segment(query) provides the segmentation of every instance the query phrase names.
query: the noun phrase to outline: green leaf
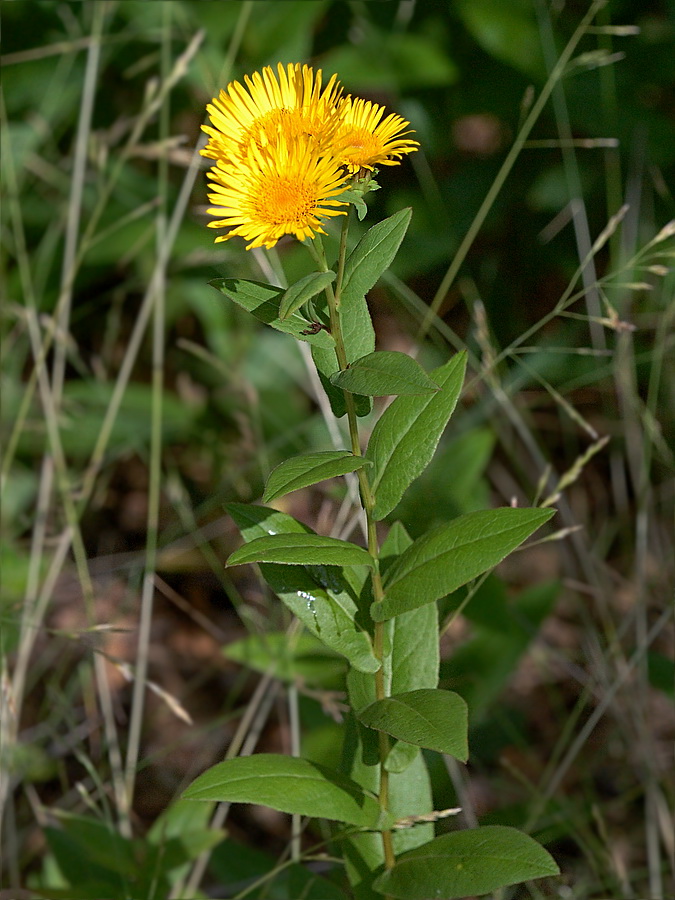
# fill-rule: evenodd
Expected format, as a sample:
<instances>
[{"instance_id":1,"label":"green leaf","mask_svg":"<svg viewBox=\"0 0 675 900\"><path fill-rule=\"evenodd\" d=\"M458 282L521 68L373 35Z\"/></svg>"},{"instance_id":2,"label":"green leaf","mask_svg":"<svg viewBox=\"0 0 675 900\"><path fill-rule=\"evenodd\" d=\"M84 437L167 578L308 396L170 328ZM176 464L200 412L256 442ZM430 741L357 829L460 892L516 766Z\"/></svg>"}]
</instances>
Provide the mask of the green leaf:
<instances>
[{"instance_id":1,"label":"green leaf","mask_svg":"<svg viewBox=\"0 0 675 900\"><path fill-rule=\"evenodd\" d=\"M356 783L334 771L305 759L275 754L257 754L249 757L240 757L217 764L197 778L183 795L187 799L223 802L238 802L264 805L286 813L334 820L366 828L376 828L380 815L379 805L374 796L363 791Z\"/></svg>"},{"instance_id":2,"label":"green leaf","mask_svg":"<svg viewBox=\"0 0 675 900\"><path fill-rule=\"evenodd\" d=\"M345 657L354 669L371 675L380 668L380 663L374 655L370 636L356 624L357 605L350 590L345 582L345 574L340 569L330 566L305 566L260 564L261 575L279 598L296 617L302 621L306 628L326 645Z\"/></svg>"},{"instance_id":3,"label":"green leaf","mask_svg":"<svg viewBox=\"0 0 675 900\"><path fill-rule=\"evenodd\" d=\"M443 597L484 572L494 567L554 514L556 510L503 508L495 510L483 510L461 516L449 523L433 529L415 542L396 560L387 573L384 586L386 598L371 605L371 614L376 621L382 621Z\"/></svg>"},{"instance_id":4,"label":"green leaf","mask_svg":"<svg viewBox=\"0 0 675 900\"><path fill-rule=\"evenodd\" d=\"M314 534L276 534L258 538L246 544L230 555L227 561L228 566L238 565L257 562L282 563L294 565L373 565L373 559L366 550L348 542L337 539Z\"/></svg>"},{"instance_id":5,"label":"green leaf","mask_svg":"<svg viewBox=\"0 0 675 900\"><path fill-rule=\"evenodd\" d=\"M348 189L339 194L337 198L338 199L351 204L354 205L359 221L362 221L367 213L367 206L364 199L364 195L362 191L359 191Z\"/></svg>"},{"instance_id":6,"label":"green leaf","mask_svg":"<svg viewBox=\"0 0 675 900\"><path fill-rule=\"evenodd\" d=\"M439 390L439 386L430 379L416 360L404 353L395 351L377 351L354 361L350 367L331 376L331 382L338 387L353 393L372 396L399 395L416 395L434 393Z\"/></svg>"},{"instance_id":7,"label":"green leaf","mask_svg":"<svg viewBox=\"0 0 675 900\"><path fill-rule=\"evenodd\" d=\"M381 667L373 651L370 636L356 624L357 605L356 592L348 581L350 570L343 571L335 566L263 565L259 565L262 576L277 596L308 630L324 644L347 659L355 671L372 674ZM261 506L232 503L227 505L228 511L240 529L244 540L249 541L270 534L312 534L306 525L283 513Z\"/></svg>"},{"instance_id":8,"label":"green leaf","mask_svg":"<svg viewBox=\"0 0 675 900\"><path fill-rule=\"evenodd\" d=\"M467 896L487 894L501 887L547 876L559 875L559 868L548 852L529 836L514 829L502 826L487 826L442 835L429 843L403 854L392 869L379 876L374 885L379 892L401 900L458 900Z\"/></svg>"},{"instance_id":9,"label":"green leaf","mask_svg":"<svg viewBox=\"0 0 675 900\"><path fill-rule=\"evenodd\" d=\"M401 773L405 771L417 757L420 752L420 747L398 740L393 743L385 760L385 769L391 773Z\"/></svg>"},{"instance_id":10,"label":"green leaf","mask_svg":"<svg viewBox=\"0 0 675 900\"><path fill-rule=\"evenodd\" d=\"M364 457L358 457L346 450L316 452L291 458L279 464L271 473L267 481L263 498L265 503L299 489L333 477L340 476L372 463Z\"/></svg>"},{"instance_id":11,"label":"green leaf","mask_svg":"<svg viewBox=\"0 0 675 900\"><path fill-rule=\"evenodd\" d=\"M364 235L346 260L343 282L338 312L340 319L347 362L351 363L373 352L375 348L375 335L365 295L391 263L406 232L411 216L411 210L405 209L374 226ZM335 355L324 344L312 347L312 356L335 417L339 418L346 413L345 400L341 389L334 386L329 379L340 370ZM355 398L357 416L367 416L372 407L370 398L356 393Z\"/></svg>"},{"instance_id":12,"label":"green leaf","mask_svg":"<svg viewBox=\"0 0 675 900\"><path fill-rule=\"evenodd\" d=\"M336 273L332 271L311 273L288 288L282 295L279 308L279 318L284 321L295 312L310 299L318 294L336 279Z\"/></svg>"},{"instance_id":13,"label":"green leaf","mask_svg":"<svg viewBox=\"0 0 675 900\"><path fill-rule=\"evenodd\" d=\"M58 809L57 816L64 833L73 841L78 850L94 868L99 866L118 874L123 882L126 881L134 862L133 848L131 842L119 834L111 823L102 821L91 816L79 815ZM66 876L72 881L72 875Z\"/></svg>"},{"instance_id":14,"label":"green leaf","mask_svg":"<svg viewBox=\"0 0 675 900\"><path fill-rule=\"evenodd\" d=\"M449 521L459 515L490 507L490 487L485 472L494 448L495 434L490 428L480 427L467 430L449 440L442 438L431 461L425 470L407 490L396 508L396 517L411 524L411 533L415 539L431 528ZM447 476L452 471L452 478Z\"/></svg>"},{"instance_id":15,"label":"green leaf","mask_svg":"<svg viewBox=\"0 0 675 900\"><path fill-rule=\"evenodd\" d=\"M384 666L385 687L388 694L395 694L422 689L437 688L439 672L439 637L438 612L436 604L427 604L391 619L385 631L385 643L391 647L391 654L385 655ZM396 559L412 542L402 524L397 521L391 528L382 546L380 559L381 571L385 574ZM348 685L351 707L357 711L376 701L373 679L352 670L348 674ZM389 772L401 773L407 768L419 753L419 748L404 742L395 742L386 761L386 767Z\"/></svg>"},{"instance_id":16,"label":"green leaf","mask_svg":"<svg viewBox=\"0 0 675 900\"><path fill-rule=\"evenodd\" d=\"M370 438L366 455L374 464L370 481L376 500L372 516L378 521L390 513L398 503L406 490L429 463L460 395L466 363L466 352L455 355L449 362L431 372L431 379L441 387L435 394L415 397L399 397L390 404L376 424Z\"/></svg>"},{"instance_id":17,"label":"green leaf","mask_svg":"<svg viewBox=\"0 0 675 900\"><path fill-rule=\"evenodd\" d=\"M285 319L280 318L279 309L285 289L262 283L237 279L214 279L209 283L232 301L255 316L258 320L281 332L289 334L299 340L305 341L316 347L334 351L334 342L332 336L323 329L314 334L305 334L311 323L295 311Z\"/></svg>"},{"instance_id":18,"label":"green leaf","mask_svg":"<svg viewBox=\"0 0 675 900\"><path fill-rule=\"evenodd\" d=\"M159 846L169 838L178 837L187 832L208 827L211 816L207 807L193 804L179 799L163 810L159 817L155 820L145 837L148 843Z\"/></svg>"},{"instance_id":19,"label":"green leaf","mask_svg":"<svg viewBox=\"0 0 675 900\"><path fill-rule=\"evenodd\" d=\"M460 696L449 691L434 689L423 689L391 696L371 704L357 714L359 721L368 727L385 733L411 744L451 755L463 762L468 758L467 734L468 720L467 705Z\"/></svg>"},{"instance_id":20,"label":"green leaf","mask_svg":"<svg viewBox=\"0 0 675 900\"><path fill-rule=\"evenodd\" d=\"M225 505L226 509L238 527L244 540L248 542L263 536L281 534L313 534L312 528L286 514L265 506L232 502Z\"/></svg>"},{"instance_id":21,"label":"green leaf","mask_svg":"<svg viewBox=\"0 0 675 900\"><path fill-rule=\"evenodd\" d=\"M350 298L364 296L374 285L378 279L389 267L395 256L408 228L413 210L406 208L370 228L358 243L347 259L345 266L341 302L349 306Z\"/></svg>"}]
</instances>

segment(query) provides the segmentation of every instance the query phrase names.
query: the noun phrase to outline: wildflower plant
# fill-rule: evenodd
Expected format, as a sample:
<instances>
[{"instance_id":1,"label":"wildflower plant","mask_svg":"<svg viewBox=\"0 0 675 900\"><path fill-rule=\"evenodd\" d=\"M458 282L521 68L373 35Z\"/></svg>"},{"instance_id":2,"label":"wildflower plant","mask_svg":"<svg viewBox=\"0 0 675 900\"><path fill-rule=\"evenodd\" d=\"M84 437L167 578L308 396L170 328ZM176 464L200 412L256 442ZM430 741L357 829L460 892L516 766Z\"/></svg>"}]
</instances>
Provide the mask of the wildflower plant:
<instances>
[{"instance_id":1,"label":"wildflower plant","mask_svg":"<svg viewBox=\"0 0 675 900\"><path fill-rule=\"evenodd\" d=\"M256 563L271 589L314 637L347 661L348 714L340 772L305 759L269 753L229 759L201 774L184 795L197 800L262 804L287 813L333 821L333 851L342 856L353 896L357 898L462 898L559 872L554 860L533 838L510 827L488 826L435 834L435 823L459 810L435 810L423 750L446 754L463 762L468 758L466 702L456 693L438 688L439 628L437 601L493 568L554 514L547 508L503 508L472 512L433 528L413 542L401 522L394 522L381 544L377 525L394 512L405 491L429 464L462 390L467 357L461 352L430 373L404 352L378 351L365 295L392 262L407 230L412 211L404 209L371 227L350 251L348 233L352 206L362 220L367 211L363 196L375 189L378 167L395 165L418 147L405 120L373 103L344 95L334 76L322 90L321 72L302 65L278 66L231 84L209 106L208 142L201 154L215 162L209 174L211 227L225 231L215 241L244 237L247 248L272 247L286 234L305 244L317 269L288 288L228 277L211 282L220 292L267 325L307 343L335 417L347 416L349 447L305 454L281 462L267 479L264 504L323 480L356 472L368 546L314 533L307 525L267 505L228 504L245 544L228 558L228 566ZM373 396L396 396L379 418L363 451L358 419L371 412ZM329 264L321 238L330 220L340 218L339 257Z\"/></svg>"}]
</instances>

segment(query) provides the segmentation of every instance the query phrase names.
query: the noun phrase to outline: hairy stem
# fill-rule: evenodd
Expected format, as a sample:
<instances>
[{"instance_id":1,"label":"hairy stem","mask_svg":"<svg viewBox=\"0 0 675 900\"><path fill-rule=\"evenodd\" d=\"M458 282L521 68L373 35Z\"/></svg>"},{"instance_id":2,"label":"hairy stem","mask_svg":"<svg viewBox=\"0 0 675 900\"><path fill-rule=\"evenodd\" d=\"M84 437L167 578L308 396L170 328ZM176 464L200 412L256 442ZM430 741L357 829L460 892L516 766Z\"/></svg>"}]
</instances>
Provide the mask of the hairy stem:
<instances>
[{"instance_id":1,"label":"hairy stem","mask_svg":"<svg viewBox=\"0 0 675 900\"><path fill-rule=\"evenodd\" d=\"M334 289L330 284L326 289L329 313L330 330L335 342L335 350L339 368L343 370L349 366L342 332L339 311L346 253L349 216L344 217L340 240L337 276ZM383 600L384 594L379 566L379 547L375 520L372 515L375 501L365 466L357 471L362 505L366 516L368 543L368 550L374 561L372 576L374 601ZM389 774L384 765L390 749L388 735L379 731L380 784L379 789L379 803L382 814L389 811ZM381 664L375 675L376 700L383 700L387 695L384 674L384 623L378 622L374 624L374 652ZM355 456L362 456L354 399L351 393L344 390L344 394L352 451ZM381 834L386 868L391 869L395 863L391 830L383 830ZM317 236L312 244L312 254L321 271L328 271L323 245Z\"/></svg>"}]
</instances>

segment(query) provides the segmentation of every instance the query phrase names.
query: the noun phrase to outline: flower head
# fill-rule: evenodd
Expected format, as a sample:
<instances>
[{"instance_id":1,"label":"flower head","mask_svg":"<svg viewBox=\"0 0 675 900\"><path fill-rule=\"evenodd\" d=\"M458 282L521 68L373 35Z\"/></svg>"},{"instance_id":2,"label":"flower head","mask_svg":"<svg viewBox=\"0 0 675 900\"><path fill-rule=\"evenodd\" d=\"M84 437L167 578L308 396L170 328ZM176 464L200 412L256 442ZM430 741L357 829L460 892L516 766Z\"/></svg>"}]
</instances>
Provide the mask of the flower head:
<instances>
[{"instance_id":1,"label":"flower head","mask_svg":"<svg viewBox=\"0 0 675 900\"><path fill-rule=\"evenodd\" d=\"M201 128L209 135L209 141L200 154L209 158L227 160L234 156L246 156L248 144L253 140L260 149L276 139L280 133L287 137L307 137L312 139L319 150L323 151L332 137L338 124L337 104L342 91L333 75L322 93L322 72L306 65L288 64L285 69L280 62L277 67L278 78L270 66L245 78L246 87L235 80L206 107L212 124Z\"/></svg>"},{"instance_id":2,"label":"flower head","mask_svg":"<svg viewBox=\"0 0 675 900\"><path fill-rule=\"evenodd\" d=\"M419 143L405 137L412 132L404 130L410 124L399 115L390 114L382 120L385 108L364 99L353 100L350 95L340 103L340 116L341 124L332 141L331 153L353 174L360 169L371 169L377 165L398 165L402 155L416 151Z\"/></svg>"},{"instance_id":3,"label":"flower head","mask_svg":"<svg viewBox=\"0 0 675 900\"><path fill-rule=\"evenodd\" d=\"M329 156L321 156L312 140L280 133L275 142L261 147L254 141L250 141L245 155L218 160L207 176L211 179L209 199L215 206L207 212L220 218L208 223L209 227L232 229L226 234L216 237L216 243L239 235L249 242L247 249L263 246L271 249L284 234L294 234L299 241L323 232L321 218L344 214L347 203L334 199L344 188L347 175L338 162Z\"/></svg>"},{"instance_id":4,"label":"flower head","mask_svg":"<svg viewBox=\"0 0 675 900\"><path fill-rule=\"evenodd\" d=\"M217 217L208 227L230 229L216 238L216 243L238 235L249 241L247 249L260 246L273 247L283 234L294 234L300 241L323 232L322 220L344 213L349 203L336 197L359 177L363 194L366 178L376 165L397 165L402 156L417 149L419 143L408 138L408 123L396 114L384 116L385 108L361 99L344 98L335 75L322 90L322 73L302 64L277 64L276 73L269 67L244 78L245 85L233 81L207 107L211 124L202 127L210 139L200 154L216 161L208 174L212 207L207 212Z\"/></svg>"}]
</instances>

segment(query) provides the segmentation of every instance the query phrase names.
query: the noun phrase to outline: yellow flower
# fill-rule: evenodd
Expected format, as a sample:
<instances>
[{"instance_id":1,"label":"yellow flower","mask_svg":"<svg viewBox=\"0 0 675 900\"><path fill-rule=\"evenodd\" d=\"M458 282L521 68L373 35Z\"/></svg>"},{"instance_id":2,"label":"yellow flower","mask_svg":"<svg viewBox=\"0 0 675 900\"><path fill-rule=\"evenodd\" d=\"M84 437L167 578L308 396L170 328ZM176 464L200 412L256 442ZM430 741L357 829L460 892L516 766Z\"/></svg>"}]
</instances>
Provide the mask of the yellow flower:
<instances>
[{"instance_id":1,"label":"yellow flower","mask_svg":"<svg viewBox=\"0 0 675 900\"><path fill-rule=\"evenodd\" d=\"M319 150L323 150L331 139L338 124L337 105L342 92L335 74L321 92L322 72L300 64L288 64L285 69L280 62L277 66L278 79L270 66L245 78L246 87L235 80L206 107L212 124L201 127L210 136L206 147L200 151L202 155L215 160L228 160L235 156L246 156L248 144L253 140L260 149L275 140L280 131L287 136L309 136L315 141Z\"/></svg>"},{"instance_id":2,"label":"yellow flower","mask_svg":"<svg viewBox=\"0 0 675 900\"><path fill-rule=\"evenodd\" d=\"M398 165L402 155L416 151L419 145L417 141L407 139L405 135L411 134L411 130L405 131L409 123L397 114L390 114L383 119L384 107L362 99L353 100L350 95L340 103L340 113L341 125L332 141L331 152L352 174L361 169L371 169L377 165Z\"/></svg>"},{"instance_id":3,"label":"yellow flower","mask_svg":"<svg viewBox=\"0 0 675 900\"><path fill-rule=\"evenodd\" d=\"M254 140L250 142L245 155L219 159L207 175L211 179L209 199L214 206L207 212L220 218L208 223L209 227L231 229L227 234L216 236L216 243L239 235L249 242L246 249L263 246L271 249L284 234L294 234L299 241L323 232L321 218L345 214L346 210L333 208L349 204L332 198L344 191L347 174L335 159L320 155L312 139L285 135L282 131L274 142L260 148Z\"/></svg>"}]
</instances>

